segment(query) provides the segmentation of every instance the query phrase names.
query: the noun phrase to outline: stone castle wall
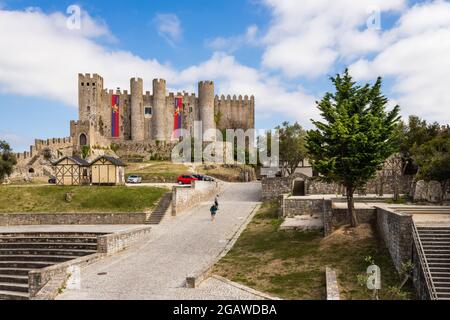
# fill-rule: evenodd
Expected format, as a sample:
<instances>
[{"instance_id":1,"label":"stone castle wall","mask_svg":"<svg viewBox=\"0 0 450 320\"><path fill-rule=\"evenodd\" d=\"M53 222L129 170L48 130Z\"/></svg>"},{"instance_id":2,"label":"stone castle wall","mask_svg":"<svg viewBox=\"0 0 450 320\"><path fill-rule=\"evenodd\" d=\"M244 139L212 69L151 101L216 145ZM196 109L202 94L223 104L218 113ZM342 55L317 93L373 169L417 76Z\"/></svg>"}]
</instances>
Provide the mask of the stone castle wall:
<instances>
[{"instance_id":1,"label":"stone castle wall","mask_svg":"<svg viewBox=\"0 0 450 320\"><path fill-rule=\"evenodd\" d=\"M216 128L220 130L229 129L246 129L254 128L255 106L255 100L253 96L228 97L215 95L213 81L199 82L198 97L194 94L167 92L165 79L153 79L153 92L144 91L142 79L130 79L130 91L124 90L107 90L103 88L103 78L96 74L80 74L78 86L79 92L79 121L71 125L81 130L74 130L74 146L80 146L79 135L84 131L89 137L89 143L96 141L102 144L125 141L171 141L175 139L172 133L174 122L175 102L177 97L182 97L184 106L182 113L182 128L192 133L194 121L203 121L203 129ZM112 123L111 101L114 94L119 96L120 121L119 138L113 138L111 133ZM146 113L146 108L152 111Z\"/></svg>"}]
</instances>

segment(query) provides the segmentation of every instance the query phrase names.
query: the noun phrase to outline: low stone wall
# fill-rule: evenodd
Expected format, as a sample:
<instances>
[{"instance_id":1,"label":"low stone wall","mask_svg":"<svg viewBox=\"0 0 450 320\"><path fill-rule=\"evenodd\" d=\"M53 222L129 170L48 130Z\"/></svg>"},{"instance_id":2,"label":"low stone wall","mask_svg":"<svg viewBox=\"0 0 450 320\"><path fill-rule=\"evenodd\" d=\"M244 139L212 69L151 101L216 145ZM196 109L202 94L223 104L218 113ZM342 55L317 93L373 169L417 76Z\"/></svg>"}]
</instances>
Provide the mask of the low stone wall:
<instances>
[{"instance_id":1,"label":"low stone wall","mask_svg":"<svg viewBox=\"0 0 450 320\"><path fill-rule=\"evenodd\" d=\"M284 201L283 206L283 217L293 217L297 215L305 215L322 214L324 209L324 199L310 199L299 197L286 197L282 200Z\"/></svg>"},{"instance_id":2,"label":"low stone wall","mask_svg":"<svg viewBox=\"0 0 450 320\"><path fill-rule=\"evenodd\" d=\"M197 181L193 181L191 187L177 186L173 187L172 192L172 215L176 216L176 215L193 207L197 205L202 202L207 200L215 194L219 192L219 182Z\"/></svg>"},{"instance_id":3,"label":"low stone wall","mask_svg":"<svg viewBox=\"0 0 450 320\"><path fill-rule=\"evenodd\" d=\"M351 224L351 218L346 208L340 209L334 208L333 203L336 201L341 203L341 199L323 198L293 197L289 197L288 195L283 195L279 197L281 212L280 217L292 217L300 215L321 215L324 223L324 232L325 236L329 235L337 228L341 226ZM373 224L376 220L376 209L366 208L368 209L355 209L357 217L359 223L364 223Z\"/></svg>"},{"instance_id":4,"label":"low stone wall","mask_svg":"<svg viewBox=\"0 0 450 320\"><path fill-rule=\"evenodd\" d=\"M377 207L376 210L377 217L376 222L378 232L388 249L397 271L400 271L401 265L411 259L411 250L413 241L412 236L412 215L400 213L392 211L388 208Z\"/></svg>"},{"instance_id":5,"label":"low stone wall","mask_svg":"<svg viewBox=\"0 0 450 320\"><path fill-rule=\"evenodd\" d=\"M276 199L283 194L291 194L292 192L294 180L303 179L305 182L305 189L306 195L332 195L341 194L345 192L342 186L334 183L327 183L322 181L316 177L308 177L299 173L297 173L287 177L266 177L262 178L262 197L264 201ZM412 194L412 176L404 176L400 178L399 189L401 194ZM379 190L379 187L376 180L372 180L367 183L365 190L365 194L378 194ZM383 190L384 194L393 194L392 180L384 183Z\"/></svg>"},{"instance_id":6,"label":"low stone wall","mask_svg":"<svg viewBox=\"0 0 450 320\"><path fill-rule=\"evenodd\" d=\"M41 269L31 270L28 275L29 279L29 292L31 298L35 297L44 286L55 277L60 277L68 274L69 268L74 266L82 268L87 265L97 261L105 256L105 254L97 253L72 260L62 263L57 264L46 268Z\"/></svg>"},{"instance_id":7,"label":"low stone wall","mask_svg":"<svg viewBox=\"0 0 450 320\"><path fill-rule=\"evenodd\" d=\"M147 239L150 235L151 227L143 227L134 230L115 233L103 235L98 237L97 242L98 253L112 254L121 251L139 241Z\"/></svg>"},{"instance_id":8,"label":"low stone wall","mask_svg":"<svg viewBox=\"0 0 450 320\"><path fill-rule=\"evenodd\" d=\"M10 214L0 213L0 226L33 225L90 225L105 224L107 225L112 224L145 224L147 215L147 213L8 213Z\"/></svg>"},{"instance_id":9,"label":"low stone wall","mask_svg":"<svg viewBox=\"0 0 450 320\"><path fill-rule=\"evenodd\" d=\"M444 185L437 181L431 181L427 182L423 180L415 182L414 189L414 193L413 195L414 201L426 201L432 203L438 203L442 201L450 201L450 181ZM444 190L445 187L448 190Z\"/></svg>"}]
</instances>

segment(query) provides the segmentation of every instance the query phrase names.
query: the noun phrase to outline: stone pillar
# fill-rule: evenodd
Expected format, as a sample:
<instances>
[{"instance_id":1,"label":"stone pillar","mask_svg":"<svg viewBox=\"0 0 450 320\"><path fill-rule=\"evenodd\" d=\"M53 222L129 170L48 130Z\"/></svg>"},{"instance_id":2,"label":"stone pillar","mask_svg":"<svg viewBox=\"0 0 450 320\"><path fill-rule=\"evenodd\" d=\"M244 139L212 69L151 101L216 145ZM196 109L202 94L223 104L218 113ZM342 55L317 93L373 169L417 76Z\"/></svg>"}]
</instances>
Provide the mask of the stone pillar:
<instances>
[{"instance_id":1,"label":"stone pillar","mask_svg":"<svg viewBox=\"0 0 450 320\"><path fill-rule=\"evenodd\" d=\"M139 78L137 79L134 78L130 80L131 96L131 137L132 141L143 141L145 138L144 121L143 98L143 80Z\"/></svg>"},{"instance_id":2,"label":"stone pillar","mask_svg":"<svg viewBox=\"0 0 450 320\"><path fill-rule=\"evenodd\" d=\"M154 140L161 141L167 141L167 121L166 112L166 81L162 79L153 79L153 104L152 127L152 135Z\"/></svg>"},{"instance_id":3,"label":"stone pillar","mask_svg":"<svg viewBox=\"0 0 450 320\"><path fill-rule=\"evenodd\" d=\"M214 81L203 81L198 83L198 87L200 119L202 122L203 134L209 129L216 129L214 109L214 98L215 100L214 91ZM207 140L216 140L214 139L204 139Z\"/></svg>"}]
</instances>

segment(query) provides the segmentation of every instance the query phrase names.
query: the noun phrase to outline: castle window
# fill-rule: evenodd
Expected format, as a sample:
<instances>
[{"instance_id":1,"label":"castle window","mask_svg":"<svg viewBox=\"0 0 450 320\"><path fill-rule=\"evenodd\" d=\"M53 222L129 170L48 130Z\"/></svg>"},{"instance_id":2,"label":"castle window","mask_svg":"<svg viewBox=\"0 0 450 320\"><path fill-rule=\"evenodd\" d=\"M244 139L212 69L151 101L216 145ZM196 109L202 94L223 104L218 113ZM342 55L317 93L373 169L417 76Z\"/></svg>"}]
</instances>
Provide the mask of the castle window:
<instances>
[{"instance_id":1,"label":"castle window","mask_svg":"<svg viewBox=\"0 0 450 320\"><path fill-rule=\"evenodd\" d=\"M82 133L79 138L79 145L82 146L86 146L87 144L87 136L83 133Z\"/></svg>"},{"instance_id":2,"label":"castle window","mask_svg":"<svg viewBox=\"0 0 450 320\"><path fill-rule=\"evenodd\" d=\"M192 113L193 112L193 108L191 107L189 107L189 112Z\"/></svg>"},{"instance_id":3,"label":"castle window","mask_svg":"<svg viewBox=\"0 0 450 320\"><path fill-rule=\"evenodd\" d=\"M152 107L145 107L145 115L148 116L152 115Z\"/></svg>"},{"instance_id":4,"label":"castle window","mask_svg":"<svg viewBox=\"0 0 450 320\"><path fill-rule=\"evenodd\" d=\"M91 85L95 87L95 83L91 83L93 84Z\"/></svg>"},{"instance_id":5,"label":"castle window","mask_svg":"<svg viewBox=\"0 0 450 320\"><path fill-rule=\"evenodd\" d=\"M90 83L86 83L88 87L89 85L90 87Z\"/></svg>"},{"instance_id":6,"label":"castle window","mask_svg":"<svg viewBox=\"0 0 450 320\"><path fill-rule=\"evenodd\" d=\"M81 86L84 86L84 82L83 83L82 81Z\"/></svg>"},{"instance_id":7,"label":"castle window","mask_svg":"<svg viewBox=\"0 0 450 320\"><path fill-rule=\"evenodd\" d=\"M87 108L88 113L89 112L91 111L91 107L89 105Z\"/></svg>"}]
</instances>

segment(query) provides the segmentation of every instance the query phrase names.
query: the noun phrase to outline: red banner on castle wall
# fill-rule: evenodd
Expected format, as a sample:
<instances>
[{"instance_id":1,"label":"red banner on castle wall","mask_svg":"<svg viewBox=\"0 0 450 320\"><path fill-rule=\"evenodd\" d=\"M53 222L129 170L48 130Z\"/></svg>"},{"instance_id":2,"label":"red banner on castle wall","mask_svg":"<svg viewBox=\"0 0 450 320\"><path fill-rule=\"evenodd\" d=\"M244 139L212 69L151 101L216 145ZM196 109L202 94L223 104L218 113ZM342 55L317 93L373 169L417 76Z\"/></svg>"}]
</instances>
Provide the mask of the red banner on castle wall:
<instances>
[{"instance_id":1,"label":"red banner on castle wall","mask_svg":"<svg viewBox=\"0 0 450 320\"><path fill-rule=\"evenodd\" d=\"M113 138L118 138L120 135L120 121L119 123L120 115L120 110L119 106L120 102L119 95L112 95L111 104L112 115L111 126L112 130L111 134Z\"/></svg>"},{"instance_id":2,"label":"red banner on castle wall","mask_svg":"<svg viewBox=\"0 0 450 320\"><path fill-rule=\"evenodd\" d=\"M181 135L179 131L178 132L175 130L182 129L182 121L183 103L183 99L182 97L178 97L174 99L176 100L175 101L174 117L173 136L175 138L179 138Z\"/></svg>"}]
</instances>

